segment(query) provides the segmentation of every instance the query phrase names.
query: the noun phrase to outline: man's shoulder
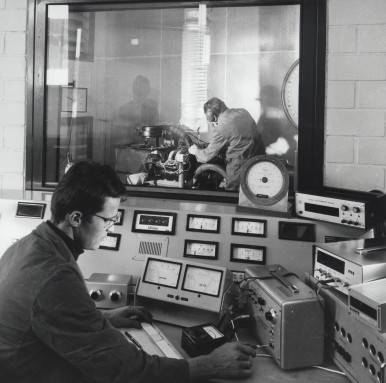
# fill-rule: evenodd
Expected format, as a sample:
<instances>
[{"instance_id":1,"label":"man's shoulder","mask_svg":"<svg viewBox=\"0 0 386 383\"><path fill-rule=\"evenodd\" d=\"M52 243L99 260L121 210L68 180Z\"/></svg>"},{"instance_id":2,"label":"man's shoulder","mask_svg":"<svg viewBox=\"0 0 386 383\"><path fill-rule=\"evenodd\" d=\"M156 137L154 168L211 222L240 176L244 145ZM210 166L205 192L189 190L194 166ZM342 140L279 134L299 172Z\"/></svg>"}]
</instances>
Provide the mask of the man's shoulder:
<instances>
[{"instance_id":1,"label":"man's shoulder","mask_svg":"<svg viewBox=\"0 0 386 383\"><path fill-rule=\"evenodd\" d=\"M252 117L248 111L246 109L242 108L229 108L221 114L220 119L223 121L227 121L237 119L252 119Z\"/></svg>"},{"instance_id":2,"label":"man's shoulder","mask_svg":"<svg viewBox=\"0 0 386 383\"><path fill-rule=\"evenodd\" d=\"M61 263L67 263L68 261L72 261L69 250L58 234L45 222L44 222L39 225L29 234L19 240L10 248L12 253L19 252L21 256L26 257L34 258L37 263L42 262L46 264L57 265Z\"/></svg>"}]
</instances>

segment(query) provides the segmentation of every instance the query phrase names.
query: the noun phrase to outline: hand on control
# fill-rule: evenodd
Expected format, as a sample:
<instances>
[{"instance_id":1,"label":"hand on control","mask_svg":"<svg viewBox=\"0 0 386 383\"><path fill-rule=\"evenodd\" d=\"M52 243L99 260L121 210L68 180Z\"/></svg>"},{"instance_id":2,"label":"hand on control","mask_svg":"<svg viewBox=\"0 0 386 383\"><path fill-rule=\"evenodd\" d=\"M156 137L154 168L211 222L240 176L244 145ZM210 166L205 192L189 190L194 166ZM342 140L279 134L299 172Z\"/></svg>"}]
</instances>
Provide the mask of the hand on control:
<instances>
[{"instance_id":1,"label":"hand on control","mask_svg":"<svg viewBox=\"0 0 386 383\"><path fill-rule=\"evenodd\" d=\"M188 150L190 154L195 155L198 149L197 145L193 145L191 146L190 146Z\"/></svg>"},{"instance_id":2,"label":"hand on control","mask_svg":"<svg viewBox=\"0 0 386 383\"><path fill-rule=\"evenodd\" d=\"M236 342L232 342L230 343L226 343L215 350L211 354L188 360L190 368L191 380L197 380L211 378L241 378L250 376L252 373L253 359L256 355L256 351L251 346Z\"/></svg>"},{"instance_id":3,"label":"hand on control","mask_svg":"<svg viewBox=\"0 0 386 383\"><path fill-rule=\"evenodd\" d=\"M120 308L110 310L104 312L104 315L110 322L114 327L126 327L141 328L141 322L145 322L152 323L152 314L148 310L141 306L125 306Z\"/></svg>"}]
</instances>

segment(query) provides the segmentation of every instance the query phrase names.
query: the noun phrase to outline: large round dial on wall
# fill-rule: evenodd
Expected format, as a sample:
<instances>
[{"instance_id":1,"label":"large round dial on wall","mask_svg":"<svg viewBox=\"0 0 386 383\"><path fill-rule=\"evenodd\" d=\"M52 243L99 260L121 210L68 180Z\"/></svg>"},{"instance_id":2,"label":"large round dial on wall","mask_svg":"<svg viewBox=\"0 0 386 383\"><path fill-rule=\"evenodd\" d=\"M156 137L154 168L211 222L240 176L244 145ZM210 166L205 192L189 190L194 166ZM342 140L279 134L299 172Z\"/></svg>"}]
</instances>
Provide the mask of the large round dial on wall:
<instances>
[{"instance_id":1,"label":"large round dial on wall","mask_svg":"<svg viewBox=\"0 0 386 383\"><path fill-rule=\"evenodd\" d=\"M288 71L284 79L282 87L282 94L281 94L283 106L285 112L287 117L293 125L297 128L298 126L299 100L299 59L293 63L293 64Z\"/></svg>"},{"instance_id":2,"label":"large round dial on wall","mask_svg":"<svg viewBox=\"0 0 386 383\"><path fill-rule=\"evenodd\" d=\"M245 163L240 174L240 181L241 189L245 196L250 202L258 207L261 206L271 206L278 203L288 196L289 180L289 175L285 166L281 160L272 156L258 156L252 158Z\"/></svg>"}]
</instances>

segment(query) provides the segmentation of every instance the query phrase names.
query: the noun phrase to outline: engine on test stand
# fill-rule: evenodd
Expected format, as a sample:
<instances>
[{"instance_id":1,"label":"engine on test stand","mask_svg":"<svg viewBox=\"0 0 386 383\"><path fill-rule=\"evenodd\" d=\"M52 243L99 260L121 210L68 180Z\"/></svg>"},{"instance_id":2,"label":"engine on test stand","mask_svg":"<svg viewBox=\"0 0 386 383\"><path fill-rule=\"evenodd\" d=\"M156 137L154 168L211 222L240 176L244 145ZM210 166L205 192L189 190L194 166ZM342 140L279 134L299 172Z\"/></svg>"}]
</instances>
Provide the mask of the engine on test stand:
<instances>
[{"instance_id":1,"label":"engine on test stand","mask_svg":"<svg viewBox=\"0 0 386 383\"><path fill-rule=\"evenodd\" d=\"M188 148L193 144L192 137L182 127L173 125L159 125L155 126L144 126L137 129L139 135L145 138L145 143L137 145L138 149L150 151L143 164L147 174L146 178L146 182L152 181L156 185L160 184L163 180L175 182L179 188L191 188L216 190L222 187L226 178L226 173L224 167L217 164L204 164L202 165L197 162L196 157L188 152ZM155 146L148 143L150 138L155 139ZM162 145L159 143L160 138L164 139Z\"/></svg>"}]
</instances>

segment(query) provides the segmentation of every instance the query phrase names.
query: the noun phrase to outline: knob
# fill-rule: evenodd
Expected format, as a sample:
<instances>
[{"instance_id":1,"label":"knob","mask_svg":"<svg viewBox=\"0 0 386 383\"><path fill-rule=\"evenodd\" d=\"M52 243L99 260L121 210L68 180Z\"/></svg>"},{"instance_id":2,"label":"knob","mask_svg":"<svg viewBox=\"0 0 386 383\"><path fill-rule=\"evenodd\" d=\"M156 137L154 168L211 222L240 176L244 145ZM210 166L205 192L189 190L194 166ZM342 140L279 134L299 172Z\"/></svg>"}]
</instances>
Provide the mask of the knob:
<instances>
[{"instance_id":1,"label":"knob","mask_svg":"<svg viewBox=\"0 0 386 383\"><path fill-rule=\"evenodd\" d=\"M342 211L348 211L349 209L350 208L346 205L342 205L341 208Z\"/></svg>"},{"instance_id":2,"label":"knob","mask_svg":"<svg viewBox=\"0 0 386 383\"><path fill-rule=\"evenodd\" d=\"M90 291L90 295L91 299L95 301L96 302L100 300L102 296L102 290L98 289L94 289Z\"/></svg>"},{"instance_id":3,"label":"knob","mask_svg":"<svg viewBox=\"0 0 386 383\"><path fill-rule=\"evenodd\" d=\"M260 305L263 306L266 304L265 298L264 300L262 297L258 297L258 300L257 300Z\"/></svg>"},{"instance_id":4,"label":"knob","mask_svg":"<svg viewBox=\"0 0 386 383\"><path fill-rule=\"evenodd\" d=\"M353 209L352 209L354 213L358 213L362 211L361 210L359 207L353 207Z\"/></svg>"},{"instance_id":5,"label":"knob","mask_svg":"<svg viewBox=\"0 0 386 383\"><path fill-rule=\"evenodd\" d=\"M273 323L276 323L276 314L274 310L272 309L271 309L265 313L265 317L267 321L269 321Z\"/></svg>"},{"instance_id":6,"label":"knob","mask_svg":"<svg viewBox=\"0 0 386 383\"><path fill-rule=\"evenodd\" d=\"M112 290L109 295L111 301L116 302L118 302L122 297L122 296L121 292L116 290Z\"/></svg>"}]
</instances>

